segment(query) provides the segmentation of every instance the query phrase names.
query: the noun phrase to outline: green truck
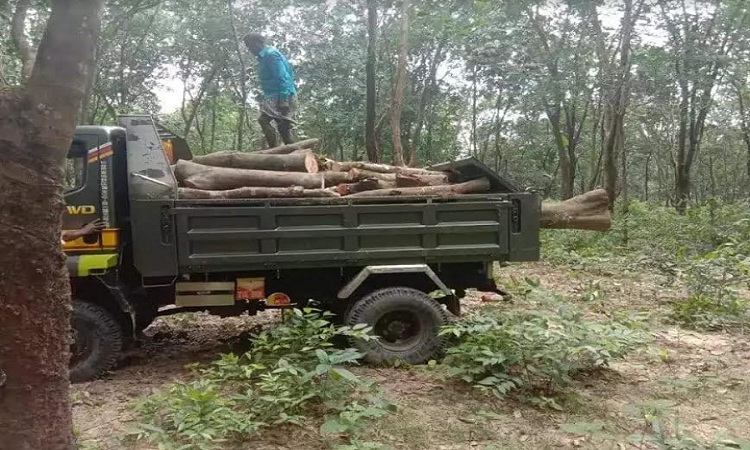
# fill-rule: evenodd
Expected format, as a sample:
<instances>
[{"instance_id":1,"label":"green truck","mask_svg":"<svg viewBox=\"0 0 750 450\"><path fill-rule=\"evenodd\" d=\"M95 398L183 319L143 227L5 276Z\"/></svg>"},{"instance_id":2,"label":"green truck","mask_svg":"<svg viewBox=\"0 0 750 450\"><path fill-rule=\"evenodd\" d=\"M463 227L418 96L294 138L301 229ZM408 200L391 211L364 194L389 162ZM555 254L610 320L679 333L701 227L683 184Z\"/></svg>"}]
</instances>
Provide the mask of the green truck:
<instances>
[{"instance_id":1,"label":"green truck","mask_svg":"<svg viewBox=\"0 0 750 450\"><path fill-rule=\"evenodd\" d=\"M404 197L370 198L195 200L179 199L169 157L187 159L192 157L183 139L160 132L150 115L120 115L120 127L86 126L78 127L67 159L64 228L70 231L100 217L106 226L98 233L64 243L74 302L73 320L74 340L70 370L72 381L92 380L115 366L119 355L158 315L200 311L225 316L306 305L312 301L318 308L334 312L342 323L369 323L380 339L353 343L371 362L400 359L413 363L423 363L439 354L444 343L437 330L460 311L460 302L469 288L498 292L491 273L494 261L531 261L539 259L539 197L532 192L522 192L473 159L433 167L437 170L450 170L461 181L486 176L491 179L493 193L446 198Z\"/></svg>"}]
</instances>

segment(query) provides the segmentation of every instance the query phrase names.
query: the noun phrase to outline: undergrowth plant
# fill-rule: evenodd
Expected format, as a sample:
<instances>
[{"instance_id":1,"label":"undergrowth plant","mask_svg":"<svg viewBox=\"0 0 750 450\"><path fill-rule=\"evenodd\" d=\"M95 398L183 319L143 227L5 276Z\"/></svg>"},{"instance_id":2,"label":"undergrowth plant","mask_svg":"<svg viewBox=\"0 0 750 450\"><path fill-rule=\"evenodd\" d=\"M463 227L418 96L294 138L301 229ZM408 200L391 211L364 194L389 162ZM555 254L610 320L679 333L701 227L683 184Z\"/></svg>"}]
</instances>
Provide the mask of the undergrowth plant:
<instances>
[{"instance_id":1,"label":"undergrowth plant","mask_svg":"<svg viewBox=\"0 0 750 450\"><path fill-rule=\"evenodd\" d=\"M549 231L543 234L543 257L552 263L578 267L594 272L646 271L652 275L659 275L662 284L675 284L685 289L685 297L673 305L670 319L685 327L706 330L746 330L750 324L750 302L747 297L750 286L750 210L746 204L720 205L712 201L701 207L692 208L684 215L680 215L670 208L659 207L635 201L630 204L627 215L616 217L611 231L605 233ZM596 300L597 289L588 288L583 291L582 299L586 301Z\"/></svg>"},{"instance_id":2,"label":"undergrowth plant","mask_svg":"<svg viewBox=\"0 0 750 450\"><path fill-rule=\"evenodd\" d=\"M750 442L720 435L708 442L691 435L685 431L673 409L674 405L669 402L661 400L657 400L644 403L638 406L639 413L647 429L646 433L630 435L630 441L636 448L666 450L750 450Z\"/></svg>"},{"instance_id":3,"label":"undergrowth plant","mask_svg":"<svg viewBox=\"0 0 750 450\"><path fill-rule=\"evenodd\" d=\"M750 284L750 245L746 241L724 243L714 250L700 257L690 259L685 265L683 278L688 290L688 298L674 303L671 318L682 325L690 328L710 330L743 329L750 326L750 302L747 295Z\"/></svg>"},{"instance_id":4,"label":"undergrowth plant","mask_svg":"<svg viewBox=\"0 0 750 450\"><path fill-rule=\"evenodd\" d=\"M135 405L141 421L132 435L137 439L153 441L161 449L211 449L224 442L242 439L267 427L285 424L308 424L317 417L328 417L321 430L356 444L367 420L378 418L394 410L394 406L383 399L375 383L351 373L344 366L357 363L364 355L351 348L335 349L331 341L338 336L351 336L363 339L372 339L369 327L362 325L351 327L337 327L328 322L329 314L307 309L294 311L285 323L268 331L261 332L254 338L251 350L241 355L226 354L210 365L194 367L195 375L191 381L175 382Z\"/></svg>"},{"instance_id":5,"label":"undergrowth plant","mask_svg":"<svg viewBox=\"0 0 750 450\"><path fill-rule=\"evenodd\" d=\"M545 304L528 310L514 308L509 310L496 306L485 306L460 322L445 327L440 333L455 337L456 343L448 351L442 365L447 375L464 381L483 391L499 397L513 396L536 405L562 409L555 399L573 382L573 376L582 371L606 367L610 361L621 358L629 352L649 341L649 335L633 323L631 317L626 321L595 322L585 317L580 311L561 301L551 302L549 293L535 287L530 295L540 296Z\"/></svg>"},{"instance_id":6,"label":"undergrowth plant","mask_svg":"<svg viewBox=\"0 0 750 450\"><path fill-rule=\"evenodd\" d=\"M705 206L690 208L685 215L679 215L671 208L660 207L633 200L629 205L627 215L616 215L610 232L602 233L569 230L564 232L550 230L542 233L543 259L559 264L588 266L592 268L607 267L610 261L613 269L648 269L671 277L687 259L705 255L725 243L747 241L750 236L750 209L747 204L721 205L709 201Z\"/></svg>"}]
</instances>

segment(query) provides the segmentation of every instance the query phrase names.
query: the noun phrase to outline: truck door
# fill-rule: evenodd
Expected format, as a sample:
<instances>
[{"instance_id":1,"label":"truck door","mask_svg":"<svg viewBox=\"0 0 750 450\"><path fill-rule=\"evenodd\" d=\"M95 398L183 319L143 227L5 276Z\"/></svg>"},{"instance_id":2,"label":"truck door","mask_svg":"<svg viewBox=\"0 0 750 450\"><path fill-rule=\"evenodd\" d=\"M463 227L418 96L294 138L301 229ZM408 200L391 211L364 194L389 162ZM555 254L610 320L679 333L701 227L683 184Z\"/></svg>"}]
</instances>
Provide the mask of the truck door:
<instances>
[{"instance_id":1,"label":"truck door","mask_svg":"<svg viewBox=\"0 0 750 450\"><path fill-rule=\"evenodd\" d=\"M105 130L77 132L72 143L65 165L64 189L65 209L63 216L63 230L75 230L96 219L102 219L105 223L105 229L99 234L90 235L65 243L64 250L69 254L115 253L119 244L119 231L113 223L113 203L111 198L112 162L113 148Z\"/></svg>"}]
</instances>

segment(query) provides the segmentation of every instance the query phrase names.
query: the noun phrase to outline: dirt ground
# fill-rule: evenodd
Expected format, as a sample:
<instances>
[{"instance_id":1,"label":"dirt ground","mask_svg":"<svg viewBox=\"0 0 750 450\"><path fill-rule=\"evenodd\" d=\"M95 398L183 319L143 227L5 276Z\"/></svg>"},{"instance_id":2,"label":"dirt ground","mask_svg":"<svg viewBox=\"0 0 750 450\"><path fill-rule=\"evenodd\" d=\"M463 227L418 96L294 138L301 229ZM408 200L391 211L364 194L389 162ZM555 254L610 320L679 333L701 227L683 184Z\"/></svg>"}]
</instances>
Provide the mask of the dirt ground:
<instances>
[{"instance_id":1,"label":"dirt ground","mask_svg":"<svg viewBox=\"0 0 750 450\"><path fill-rule=\"evenodd\" d=\"M385 368L357 368L353 371L379 381L389 399L398 405L400 411L375 423L366 438L394 449L473 449L494 450L549 449L646 449L657 448L632 436L650 432L649 420L662 413L667 422L700 439L708 441L728 437L750 440L750 340L747 335L689 332L655 319L651 329L655 342L605 370L579 377L563 412L543 410L513 401L489 398L464 385L440 381L421 367ZM268 326L278 321L278 312L270 312L254 317L224 319L194 314L160 319L146 331L150 339L127 356L119 368L103 380L73 386L74 420L82 449L149 449L121 438L136 421L131 403L173 380L188 377L187 364L209 361L227 350L253 327ZM538 262L501 269L501 279L511 284L525 278L538 279L542 286L576 301L592 315L609 315L616 311L644 311L656 318L680 293L659 278L646 274L611 271L600 268L572 270ZM281 450L325 449L331 446L317 433L318 422L305 427L286 426L267 432L233 449ZM469 309L480 303L475 299L465 304Z\"/></svg>"}]
</instances>

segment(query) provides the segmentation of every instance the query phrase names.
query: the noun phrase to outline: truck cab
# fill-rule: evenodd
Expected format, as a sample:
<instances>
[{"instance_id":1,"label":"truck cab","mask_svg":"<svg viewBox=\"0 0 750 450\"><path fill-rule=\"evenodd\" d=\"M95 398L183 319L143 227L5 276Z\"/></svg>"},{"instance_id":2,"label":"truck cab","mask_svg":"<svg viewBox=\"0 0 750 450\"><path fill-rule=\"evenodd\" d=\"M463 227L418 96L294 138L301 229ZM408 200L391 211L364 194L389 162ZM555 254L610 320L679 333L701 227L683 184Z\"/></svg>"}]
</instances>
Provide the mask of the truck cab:
<instances>
[{"instance_id":1,"label":"truck cab","mask_svg":"<svg viewBox=\"0 0 750 450\"><path fill-rule=\"evenodd\" d=\"M448 198L369 198L197 200L181 199L171 164L192 157L184 140L155 124L150 115L120 115L120 127L82 126L77 129L66 163L64 230L74 230L98 218L105 222L103 231L64 243L74 303L73 326L76 338L70 367L72 381L93 380L114 367L122 350L159 315L202 310L225 316L306 305L313 301L318 308L335 312L339 321L350 324L365 323L372 326L379 340L350 342L372 361L400 359L417 364L439 356L444 343L438 333L441 326L460 313L460 301L469 289L500 292L493 281L493 261L531 261L539 258L539 199L534 193L521 191L474 159L437 165L432 169L450 171L461 180L488 176L493 187L491 194Z\"/></svg>"}]
</instances>

